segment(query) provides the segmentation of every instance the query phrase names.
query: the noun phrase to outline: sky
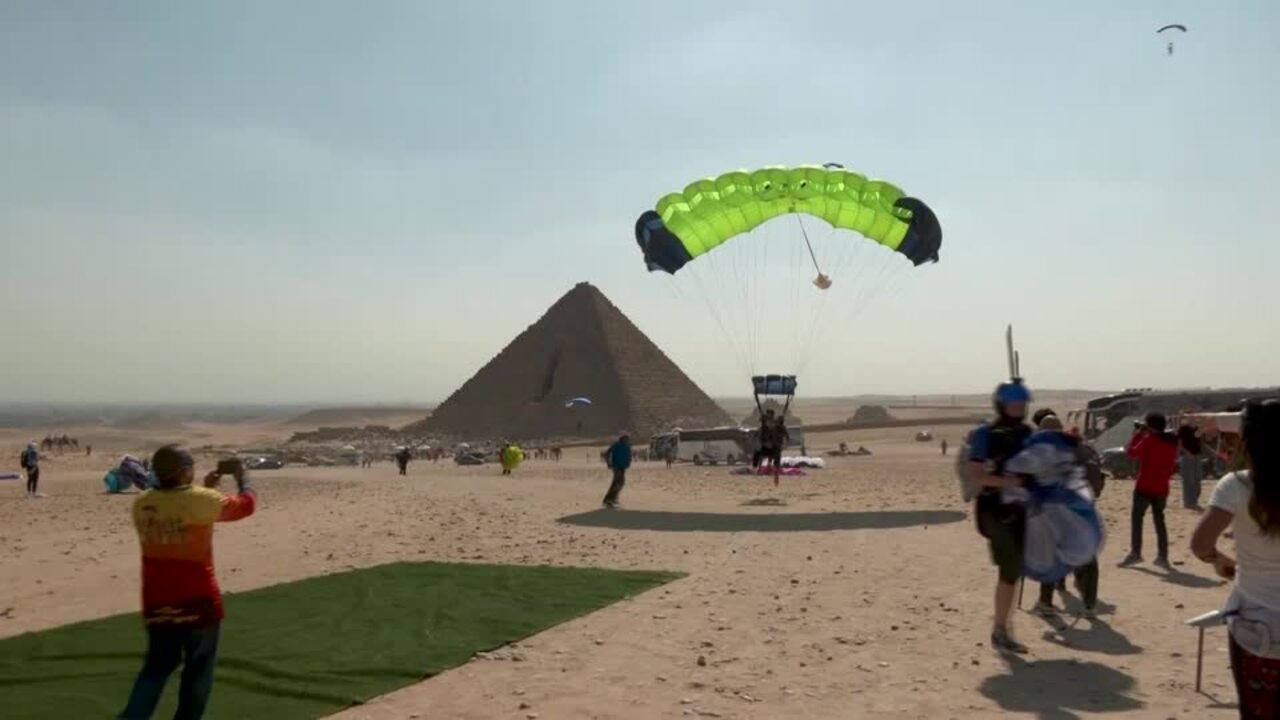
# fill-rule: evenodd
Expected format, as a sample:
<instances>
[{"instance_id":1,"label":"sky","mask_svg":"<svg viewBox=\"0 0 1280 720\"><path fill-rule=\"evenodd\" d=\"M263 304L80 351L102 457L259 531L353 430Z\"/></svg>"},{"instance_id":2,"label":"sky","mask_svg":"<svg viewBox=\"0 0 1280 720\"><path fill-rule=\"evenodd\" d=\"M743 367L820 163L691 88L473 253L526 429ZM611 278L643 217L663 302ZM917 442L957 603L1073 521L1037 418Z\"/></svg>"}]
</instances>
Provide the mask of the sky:
<instances>
[{"instance_id":1,"label":"sky","mask_svg":"<svg viewBox=\"0 0 1280 720\"><path fill-rule=\"evenodd\" d=\"M704 389L717 396L749 393L745 367L700 300L645 269L633 237L634 219L666 193L728 169L838 161L866 175L886 178L931 204L945 231L940 264L897 272L892 291L836 295L858 282L858 266L833 276L830 321L803 361L802 391L815 395L981 391L1005 376L1003 327L1014 323L1027 381L1034 387L1106 388L1277 384L1280 251L1273 205L1280 182L1280 2L863 2L852 0L769 2L543 0L539 2L122 2L0 2L0 309L0 402L428 402L443 399L579 280L594 283ZM754 281L767 290L810 281L810 270L781 263L760 269ZM766 350L789 345L791 332L772 321L756 329ZM1173 21L1188 26L1171 57L1155 28ZM767 305L809 320L807 309L770 296ZM801 241L785 228L768 236L793 251Z\"/></svg>"}]
</instances>

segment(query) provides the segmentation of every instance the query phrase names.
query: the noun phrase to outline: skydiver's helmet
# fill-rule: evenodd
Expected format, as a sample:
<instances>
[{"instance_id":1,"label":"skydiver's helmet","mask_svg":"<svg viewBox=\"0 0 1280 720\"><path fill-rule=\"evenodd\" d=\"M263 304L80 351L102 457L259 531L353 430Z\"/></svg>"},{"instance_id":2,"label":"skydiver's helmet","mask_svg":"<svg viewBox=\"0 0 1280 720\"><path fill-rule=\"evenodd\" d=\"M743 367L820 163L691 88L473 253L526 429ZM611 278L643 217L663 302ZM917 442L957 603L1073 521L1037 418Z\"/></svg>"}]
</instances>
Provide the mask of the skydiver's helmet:
<instances>
[{"instance_id":1,"label":"skydiver's helmet","mask_svg":"<svg viewBox=\"0 0 1280 720\"><path fill-rule=\"evenodd\" d=\"M993 403L997 412L1003 417L1010 417L1007 413L1007 409L1010 405L1019 404L1023 405L1023 414L1015 417L1020 420L1025 416L1025 408L1032 400L1032 394L1020 380L1015 379L1009 382L1001 383L995 390L993 394Z\"/></svg>"}]
</instances>

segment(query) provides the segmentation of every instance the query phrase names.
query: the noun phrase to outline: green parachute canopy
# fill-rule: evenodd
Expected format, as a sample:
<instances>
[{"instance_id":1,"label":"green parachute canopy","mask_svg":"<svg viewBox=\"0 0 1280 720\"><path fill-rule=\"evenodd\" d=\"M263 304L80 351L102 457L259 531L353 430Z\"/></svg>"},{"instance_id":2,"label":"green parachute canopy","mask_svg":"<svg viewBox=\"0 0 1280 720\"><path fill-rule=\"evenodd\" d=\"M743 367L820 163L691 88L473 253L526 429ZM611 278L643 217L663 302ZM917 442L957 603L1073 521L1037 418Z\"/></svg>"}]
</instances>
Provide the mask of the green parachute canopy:
<instances>
[{"instance_id":1,"label":"green parachute canopy","mask_svg":"<svg viewBox=\"0 0 1280 720\"><path fill-rule=\"evenodd\" d=\"M690 183L683 192L668 194L636 221L635 234L649 269L675 273L687 263L776 217L786 214L806 214L821 219L835 228L852 231L906 256L916 265L937 261L942 238L940 224L930 208L887 181L871 179L835 164L821 166L769 167L753 171L735 171Z\"/></svg>"}]
</instances>

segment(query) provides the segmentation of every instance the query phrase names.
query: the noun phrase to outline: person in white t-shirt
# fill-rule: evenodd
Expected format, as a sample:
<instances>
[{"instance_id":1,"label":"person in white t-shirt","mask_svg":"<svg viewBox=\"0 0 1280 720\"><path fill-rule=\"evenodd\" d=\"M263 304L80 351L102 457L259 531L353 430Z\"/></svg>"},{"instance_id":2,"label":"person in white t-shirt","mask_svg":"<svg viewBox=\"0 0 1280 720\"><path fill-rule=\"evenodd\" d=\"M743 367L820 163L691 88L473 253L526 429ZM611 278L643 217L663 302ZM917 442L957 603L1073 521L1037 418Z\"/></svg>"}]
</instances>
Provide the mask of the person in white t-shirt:
<instances>
[{"instance_id":1,"label":"person in white t-shirt","mask_svg":"<svg viewBox=\"0 0 1280 720\"><path fill-rule=\"evenodd\" d=\"M1248 404L1243 414L1241 432L1249 470L1223 476L1213 493L1208 511L1201 519L1191 539L1191 551L1204 562L1211 563L1219 576L1235 582L1234 590L1225 608L1230 626L1230 653L1241 718L1280 718L1280 401ZM1233 524L1237 558L1232 558L1216 549L1219 537Z\"/></svg>"}]
</instances>

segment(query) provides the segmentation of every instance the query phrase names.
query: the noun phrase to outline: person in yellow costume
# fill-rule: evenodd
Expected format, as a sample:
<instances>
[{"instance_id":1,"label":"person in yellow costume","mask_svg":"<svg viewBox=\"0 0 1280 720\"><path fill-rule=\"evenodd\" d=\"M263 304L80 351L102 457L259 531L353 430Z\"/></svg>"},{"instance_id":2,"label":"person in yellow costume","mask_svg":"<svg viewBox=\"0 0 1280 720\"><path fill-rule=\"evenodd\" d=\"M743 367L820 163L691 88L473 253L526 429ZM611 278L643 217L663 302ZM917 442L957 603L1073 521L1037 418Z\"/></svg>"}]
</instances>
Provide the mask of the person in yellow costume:
<instances>
[{"instance_id":1,"label":"person in yellow costume","mask_svg":"<svg viewBox=\"0 0 1280 720\"><path fill-rule=\"evenodd\" d=\"M524 460L524 453L522 449L513 443L506 441L499 453L499 457L502 468L502 475L511 475L513 470Z\"/></svg>"}]
</instances>

